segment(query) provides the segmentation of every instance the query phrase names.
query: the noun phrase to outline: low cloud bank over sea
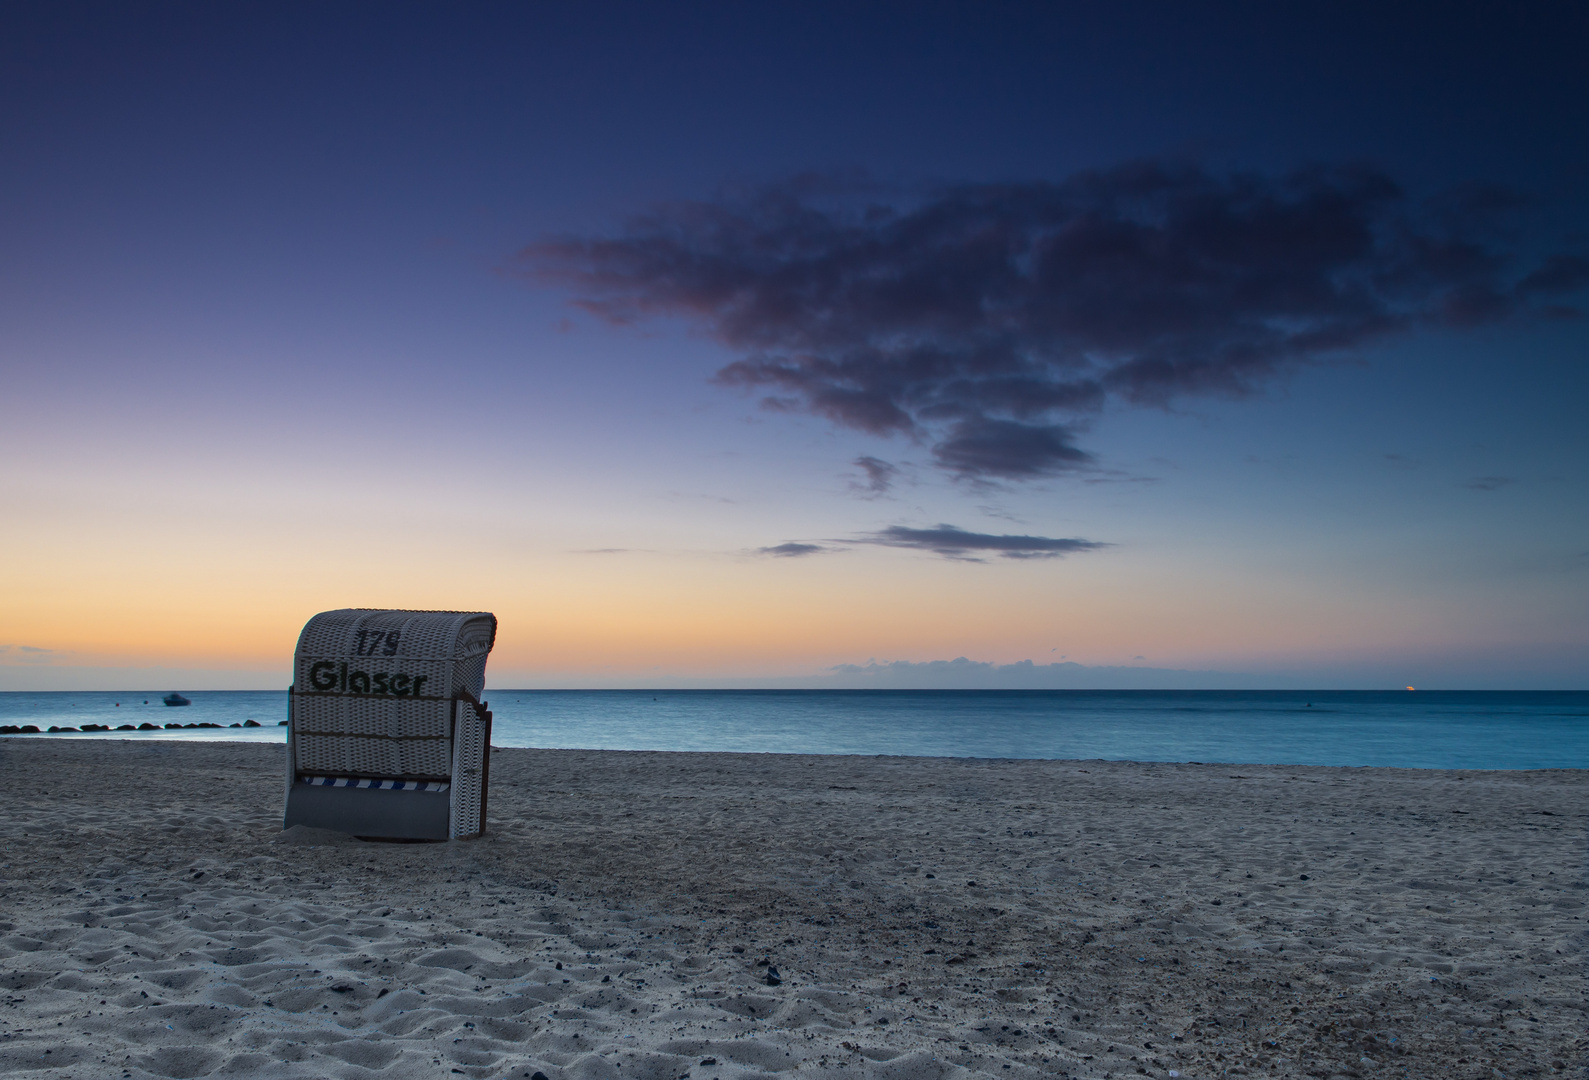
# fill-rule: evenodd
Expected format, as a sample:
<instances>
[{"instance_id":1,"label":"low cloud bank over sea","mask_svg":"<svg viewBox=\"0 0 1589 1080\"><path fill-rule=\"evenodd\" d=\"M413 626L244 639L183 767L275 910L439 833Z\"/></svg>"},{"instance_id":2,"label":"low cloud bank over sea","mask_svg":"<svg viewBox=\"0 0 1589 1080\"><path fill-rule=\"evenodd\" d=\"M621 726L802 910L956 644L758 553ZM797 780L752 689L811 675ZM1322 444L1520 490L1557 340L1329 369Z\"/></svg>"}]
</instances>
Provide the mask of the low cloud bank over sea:
<instances>
[{"instance_id":1,"label":"low cloud bank over sea","mask_svg":"<svg viewBox=\"0 0 1589 1080\"><path fill-rule=\"evenodd\" d=\"M1119 688L1210 689L1257 685L1253 676L1224 672L1120 666L1090 666L1068 661L1038 664L1029 659L1008 664L974 661L962 656L951 660L869 662L865 665L843 664L832 668L826 677L834 687L908 689L1115 689Z\"/></svg>"}]
</instances>

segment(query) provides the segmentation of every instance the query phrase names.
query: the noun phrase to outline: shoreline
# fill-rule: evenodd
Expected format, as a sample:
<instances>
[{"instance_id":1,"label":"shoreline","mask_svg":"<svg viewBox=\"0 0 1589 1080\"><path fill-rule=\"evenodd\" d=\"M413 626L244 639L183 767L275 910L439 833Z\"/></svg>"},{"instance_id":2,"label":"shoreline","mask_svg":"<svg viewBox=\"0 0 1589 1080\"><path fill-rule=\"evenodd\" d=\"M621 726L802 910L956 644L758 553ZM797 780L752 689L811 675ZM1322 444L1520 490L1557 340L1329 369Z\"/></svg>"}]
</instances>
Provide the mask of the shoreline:
<instances>
[{"instance_id":1,"label":"shoreline","mask_svg":"<svg viewBox=\"0 0 1589 1080\"><path fill-rule=\"evenodd\" d=\"M1349 1076L1391 1066L1415 1076L1476 1076L1581 1060L1587 778L1582 770L1465 770L688 752L499 749L493 753L490 831L480 841L406 845L280 833L280 745L149 738L96 746L86 738L0 740L10 806L0 890L0 966L13 1005L1 1012L0 1067L56 1075L194 1076L246 1071L259 1076L504 1076L694 1078L785 1073L888 1077L1153 1075ZM769 987L762 958L782 975Z\"/></svg>"},{"instance_id":2,"label":"shoreline","mask_svg":"<svg viewBox=\"0 0 1589 1080\"><path fill-rule=\"evenodd\" d=\"M1589 776L1589 766L1496 767L1492 768L1419 766L1349 765L1324 765L1305 763L1238 761L1178 761L1131 758L1051 758L924 754L866 754L836 751L832 752L637 749L598 747L501 746L493 743L492 752L628 754L789 758L846 758L859 760L944 761L999 763L1098 764L1224 768L1287 769L1406 772L1469 775L1568 773ZM146 731L116 731L0 732L0 746L7 739L45 741L90 740L147 743L271 746L285 745L285 724L276 729L268 725L234 734L197 725Z\"/></svg>"}]
</instances>

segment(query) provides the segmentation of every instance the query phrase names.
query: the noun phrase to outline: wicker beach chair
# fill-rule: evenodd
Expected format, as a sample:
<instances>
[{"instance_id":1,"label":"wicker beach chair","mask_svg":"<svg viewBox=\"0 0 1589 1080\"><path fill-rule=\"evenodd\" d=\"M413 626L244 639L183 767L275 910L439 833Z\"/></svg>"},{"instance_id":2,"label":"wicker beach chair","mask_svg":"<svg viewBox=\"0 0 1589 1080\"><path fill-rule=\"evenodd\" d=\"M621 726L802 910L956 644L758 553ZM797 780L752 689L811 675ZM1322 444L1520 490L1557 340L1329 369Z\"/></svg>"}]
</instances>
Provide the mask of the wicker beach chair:
<instances>
[{"instance_id":1,"label":"wicker beach chair","mask_svg":"<svg viewBox=\"0 0 1589 1080\"><path fill-rule=\"evenodd\" d=\"M436 840L476 836L484 832L492 716L481 699L487 657L495 641L496 619L492 613L343 609L316 614L303 628L295 654L294 683L289 692L288 758L284 828L303 825L370 837Z\"/></svg>"}]
</instances>

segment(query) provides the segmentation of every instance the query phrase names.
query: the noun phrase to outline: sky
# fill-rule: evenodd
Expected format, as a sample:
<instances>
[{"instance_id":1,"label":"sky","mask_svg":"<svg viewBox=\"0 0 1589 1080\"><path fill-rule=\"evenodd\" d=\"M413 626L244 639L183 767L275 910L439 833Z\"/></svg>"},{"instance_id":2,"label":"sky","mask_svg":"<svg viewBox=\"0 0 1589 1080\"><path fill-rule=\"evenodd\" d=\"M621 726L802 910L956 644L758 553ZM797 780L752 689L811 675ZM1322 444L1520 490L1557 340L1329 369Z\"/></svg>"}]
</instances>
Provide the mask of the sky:
<instances>
[{"instance_id":1,"label":"sky","mask_svg":"<svg viewBox=\"0 0 1589 1080\"><path fill-rule=\"evenodd\" d=\"M499 687L939 685L1589 689L1589 213L1589 8L1582 4L294 4L8 4L0 22L0 690L281 687L299 629L314 612L345 606L493 610L501 622L487 683Z\"/></svg>"}]
</instances>

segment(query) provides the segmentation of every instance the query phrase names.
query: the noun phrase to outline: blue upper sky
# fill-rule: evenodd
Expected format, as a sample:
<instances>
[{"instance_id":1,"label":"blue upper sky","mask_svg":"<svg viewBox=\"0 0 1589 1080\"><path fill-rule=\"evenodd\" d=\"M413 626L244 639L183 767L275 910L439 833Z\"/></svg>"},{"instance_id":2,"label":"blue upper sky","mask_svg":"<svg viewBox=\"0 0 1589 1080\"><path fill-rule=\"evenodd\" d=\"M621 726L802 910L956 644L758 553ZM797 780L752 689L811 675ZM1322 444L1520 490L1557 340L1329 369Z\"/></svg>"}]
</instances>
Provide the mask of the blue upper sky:
<instances>
[{"instance_id":1,"label":"blue upper sky","mask_svg":"<svg viewBox=\"0 0 1589 1080\"><path fill-rule=\"evenodd\" d=\"M0 450L5 453L0 686L118 684L177 669L225 685L276 685L296 628L314 611L343 605L489 607L504 617L497 685L615 685L820 676L839 665L950 660L1189 670L1188 684L1394 686L1589 686L1589 437L1580 416L1589 397L1589 9L1581 5L847 4L57 5L0 12Z\"/></svg>"}]
</instances>

